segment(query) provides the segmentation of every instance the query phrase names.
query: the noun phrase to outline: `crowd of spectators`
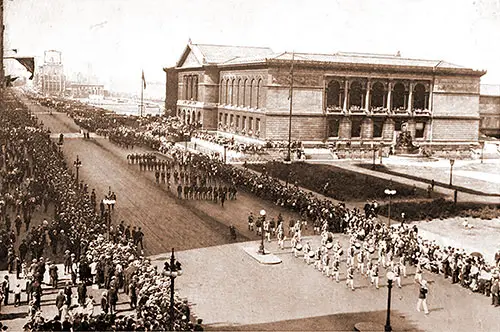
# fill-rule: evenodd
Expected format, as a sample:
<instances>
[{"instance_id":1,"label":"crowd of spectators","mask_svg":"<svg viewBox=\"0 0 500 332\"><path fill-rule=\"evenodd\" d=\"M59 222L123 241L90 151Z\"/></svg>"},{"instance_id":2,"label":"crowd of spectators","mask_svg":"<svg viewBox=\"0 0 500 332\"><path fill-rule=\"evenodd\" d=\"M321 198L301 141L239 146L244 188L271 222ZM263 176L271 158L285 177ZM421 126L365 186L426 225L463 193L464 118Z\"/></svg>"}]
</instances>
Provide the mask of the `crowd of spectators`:
<instances>
[{"instance_id":1,"label":"crowd of spectators","mask_svg":"<svg viewBox=\"0 0 500 332\"><path fill-rule=\"evenodd\" d=\"M138 308L142 308L155 299L156 292L165 292L151 283L158 280L152 278L150 262L138 256L136 236L128 238L123 228L109 233L109 240L104 239L108 229L104 221L106 213L97 214L95 192L89 193L84 182L78 183L68 169L58 145L50 139L50 135L14 94L6 93L0 101L0 142L3 147L0 153L0 169L1 189L0 260L11 272L15 269L19 280L25 278L29 314L26 330L60 330L58 326L89 330L128 330L165 329L165 319L159 320L157 311L154 319L146 309L137 312L137 316L120 317L111 311L95 317L87 309L94 306L92 298L85 296L87 284L96 284L117 292L124 287L124 281L128 280L130 286L131 279L124 279L124 268L136 266ZM72 277L65 287L59 315L50 321L42 316L41 307L43 292L41 285L48 273L52 287L58 287L58 275L56 265L43 256L56 258L63 257L67 272ZM47 213L49 205L54 207L54 218L50 221L44 219L40 225L30 227L32 215L38 211ZM202 326L190 323L190 316L176 315L174 323L175 329L192 330ZM13 290L2 286L2 299L5 304L9 304L9 293ZM79 279L77 301L71 300L71 289ZM65 105L55 102L46 104L70 112L71 106L66 109ZM24 222L25 238L18 246L16 241L20 234ZM17 303L17 288L22 291L21 285L16 285L15 291ZM112 304L111 297L106 296L106 300ZM129 259L134 254L134 261Z\"/></svg>"},{"instance_id":2,"label":"crowd of spectators","mask_svg":"<svg viewBox=\"0 0 500 332\"><path fill-rule=\"evenodd\" d=\"M119 224L112 242L101 235L90 243L84 257L70 269L77 270L80 284L77 296L70 293L69 298L64 297L66 292L61 291L62 304L58 309L60 314L51 319L44 317L40 311L34 310L30 312L25 328L32 331L45 331L60 330L61 325L74 330L97 331L156 331L172 329L178 331L203 331L202 320L198 319L196 324L191 322L190 308L187 301L174 296L174 315L172 324L170 314L170 285L171 279L166 275L164 270L152 264L150 260L138 254L136 245L127 234L125 225ZM86 295L86 285L95 285L104 290L100 300L100 314L94 315L94 301L92 297ZM121 314L117 307L118 295L121 291L128 295L131 314ZM83 268L89 265L89 269Z\"/></svg>"}]
</instances>

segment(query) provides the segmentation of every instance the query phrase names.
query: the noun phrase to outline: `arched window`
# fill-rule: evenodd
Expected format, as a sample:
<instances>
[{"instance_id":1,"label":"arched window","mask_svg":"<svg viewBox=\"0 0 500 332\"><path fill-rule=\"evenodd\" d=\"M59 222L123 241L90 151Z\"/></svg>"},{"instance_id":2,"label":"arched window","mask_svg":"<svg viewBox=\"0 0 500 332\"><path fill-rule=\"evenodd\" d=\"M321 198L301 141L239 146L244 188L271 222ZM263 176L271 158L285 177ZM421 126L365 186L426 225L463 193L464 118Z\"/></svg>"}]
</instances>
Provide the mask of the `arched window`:
<instances>
[{"instance_id":1,"label":"arched window","mask_svg":"<svg viewBox=\"0 0 500 332\"><path fill-rule=\"evenodd\" d=\"M187 100L188 98L188 77L187 75L183 77L183 81L182 98L183 100Z\"/></svg>"},{"instance_id":2,"label":"arched window","mask_svg":"<svg viewBox=\"0 0 500 332\"><path fill-rule=\"evenodd\" d=\"M349 104L350 104L348 108L356 108L360 109L362 106L362 101L363 97L362 86L360 82L359 81L355 81L351 83L349 91Z\"/></svg>"},{"instance_id":3,"label":"arched window","mask_svg":"<svg viewBox=\"0 0 500 332\"><path fill-rule=\"evenodd\" d=\"M198 101L198 76L194 75L196 76L193 76L192 87L192 99L196 101L197 99Z\"/></svg>"},{"instance_id":4,"label":"arched window","mask_svg":"<svg viewBox=\"0 0 500 332\"><path fill-rule=\"evenodd\" d=\"M251 103L251 83L250 79L245 79L245 100L244 105L245 107L249 107Z\"/></svg>"},{"instance_id":5,"label":"arched window","mask_svg":"<svg viewBox=\"0 0 500 332\"><path fill-rule=\"evenodd\" d=\"M187 100L191 100L192 96L192 77L190 74L187 79Z\"/></svg>"},{"instance_id":6,"label":"arched window","mask_svg":"<svg viewBox=\"0 0 500 332\"><path fill-rule=\"evenodd\" d=\"M241 79L240 84L241 82L240 95L240 100L241 98L240 105L241 107L245 107L246 105L246 79Z\"/></svg>"},{"instance_id":7,"label":"arched window","mask_svg":"<svg viewBox=\"0 0 500 332\"><path fill-rule=\"evenodd\" d=\"M401 82L397 82L394 86L392 96L393 100L392 101L392 108L398 110L402 110L406 109L406 95L405 86Z\"/></svg>"},{"instance_id":8,"label":"arched window","mask_svg":"<svg viewBox=\"0 0 500 332\"><path fill-rule=\"evenodd\" d=\"M227 106L229 103L229 97L230 83L228 78L226 81L225 96L224 98L225 102L224 102Z\"/></svg>"},{"instance_id":9,"label":"arched window","mask_svg":"<svg viewBox=\"0 0 500 332\"><path fill-rule=\"evenodd\" d=\"M245 103L245 92L244 81L243 79L239 79L238 90L238 106L243 107Z\"/></svg>"},{"instance_id":10,"label":"arched window","mask_svg":"<svg viewBox=\"0 0 500 332\"><path fill-rule=\"evenodd\" d=\"M415 85L413 95L414 100L413 103L413 108L416 110L423 110L428 109L428 91L427 93L424 85L420 83L419 83Z\"/></svg>"},{"instance_id":11,"label":"arched window","mask_svg":"<svg viewBox=\"0 0 500 332\"><path fill-rule=\"evenodd\" d=\"M235 92L234 93L235 98L234 99L234 104L237 106L241 105L240 104L240 83L241 79L237 79L234 87Z\"/></svg>"},{"instance_id":12,"label":"arched window","mask_svg":"<svg viewBox=\"0 0 500 332\"><path fill-rule=\"evenodd\" d=\"M326 106L334 108L335 107L341 107L340 94L340 83L337 81L330 81L327 87L327 97Z\"/></svg>"},{"instance_id":13,"label":"arched window","mask_svg":"<svg viewBox=\"0 0 500 332\"><path fill-rule=\"evenodd\" d=\"M256 101L256 108L258 109L262 107L262 83L263 85L262 80L263 79L259 79L257 84Z\"/></svg>"},{"instance_id":14,"label":"arched window","mask_svg":"<svg viewBox=\"0 0 500 332\"><path fill-rule=\"evenodd\" d=\"M254 95L253 97L253 90L254 80L252 79L250 79L249 88L249 102L247 106L250 107L252 107Z\"/></svg>"},{"instance_id":15,"label":"arched window","mask_svg":"<svg viewBox=\"0 0 500 332\"><path fill-rule=\"evenodd\" d=\"M370 104L372 108L381 108L385 107L385 89L382 83L380 82L376 82L372 84L371 102Z\"/></svg>"},{"instance_id":16,"label":"arched window","mask_svg":"<svg viewBox=\"0 0 500 332\"><path fill-rule=\"evenodd\" d=\"M251 86L251 103L250 107L252 108L256 108L257 104L257 96L258 84L256 80L254 79L252 79Z\"/></svg>"},{"instance_id":17,"label":"arched window","mask_svg":"<svg viewBox=\"0 0 500 332\"><path fill-rule=\"evenodd\" d=\"M229 104L232 105L236 104L235 103L235 80L234 77L231 81L230 88L230 100Z\"/></svg>"},{"instance_id":18,"label":"arched window","mask_svg":"<svg viewBox=\"0 0 500 332\"><path fill-rule=\"evenodd\" d=\"M225 100L226 91L225 93L226 88L226 84L224 79L221 79L220 84L220 91L219 104L225 104Z\"/></svg>"}]
</instances>

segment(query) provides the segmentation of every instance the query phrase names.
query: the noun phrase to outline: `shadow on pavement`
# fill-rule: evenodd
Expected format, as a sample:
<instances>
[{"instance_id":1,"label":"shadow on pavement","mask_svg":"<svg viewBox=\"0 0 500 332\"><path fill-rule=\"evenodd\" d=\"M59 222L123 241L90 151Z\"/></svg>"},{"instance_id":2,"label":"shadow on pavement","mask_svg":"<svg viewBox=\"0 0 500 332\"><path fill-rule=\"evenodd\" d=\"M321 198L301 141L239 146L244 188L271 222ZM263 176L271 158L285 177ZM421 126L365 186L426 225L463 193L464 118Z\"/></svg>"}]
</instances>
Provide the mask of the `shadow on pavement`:
<instances>
[{"instance_id":1,"label":"shadow on pavement","mask_svg":"<svg viewBox=\"0 0 500 332\"><path fill-rule=\"evenodd\" d=\"M28 317L27 316L27 311L26 313L22 312L24 313L14 313L4 314L0 314L0 321L5 321L17 319L24 318Z\"/></svg>"},{"instance_id":2,"label":"shadow on pavement","mask_svg":"<svg viewBox=\"0 0 500 332\"><path fill-rule=\"evenodd\" d=\"M386 317L386 310L382 311L361 312L353 313L345 313L299 319L279 321L259 324L241 325L233 325L226 323L221 323L205 325L207 331L304 331L354 331L354 325L361 322L370 322L385 325ZM393 331L406 331L419 332L424 330L417 327L415 322L410 321L403 315L396 311L391 311L391 326ZM425 319L423 315L421 319Z\"/></svg>"}]
</instances>

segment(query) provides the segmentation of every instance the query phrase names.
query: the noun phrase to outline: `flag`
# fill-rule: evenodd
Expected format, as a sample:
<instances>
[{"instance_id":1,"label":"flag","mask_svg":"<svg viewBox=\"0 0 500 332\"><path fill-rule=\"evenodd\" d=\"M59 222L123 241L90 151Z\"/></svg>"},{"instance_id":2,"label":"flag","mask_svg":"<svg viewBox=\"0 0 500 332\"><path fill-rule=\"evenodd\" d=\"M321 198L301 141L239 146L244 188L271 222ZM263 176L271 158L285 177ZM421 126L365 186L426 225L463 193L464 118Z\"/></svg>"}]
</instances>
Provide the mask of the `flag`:
<instances>
[{"instance_id":1,"label":"flag","mask_svg":"<svg viewBox=\"0 0 500 332\"><path fill-rule=\"evenodd\" d=\"M16 57L15 59L25 67L31 74L32 75L28 78L31 80L33 79L35 70L35 64L34 57Z\"/></svg>"},{"instance_id":2,"label":"flag","mask_svg":"<svg viewBox=\"0 0 500 332\"><path fill-rule=\"evenodd\" d=\"M10 75L6 75L5 78L5 86L8 87L12 87L12 82L13 82L19 78L17 77L13 77Z\"/></svg>"},{"instance_id":3,"label":"flag","mask_svg":"<svg viewBox=\"0 0 500 332\"><path fill-rule=\"evenodd\" d=\"M146 82L144 72L142 69L142 76L143 88L146 89Z\"/></svg>"}]
</instances>

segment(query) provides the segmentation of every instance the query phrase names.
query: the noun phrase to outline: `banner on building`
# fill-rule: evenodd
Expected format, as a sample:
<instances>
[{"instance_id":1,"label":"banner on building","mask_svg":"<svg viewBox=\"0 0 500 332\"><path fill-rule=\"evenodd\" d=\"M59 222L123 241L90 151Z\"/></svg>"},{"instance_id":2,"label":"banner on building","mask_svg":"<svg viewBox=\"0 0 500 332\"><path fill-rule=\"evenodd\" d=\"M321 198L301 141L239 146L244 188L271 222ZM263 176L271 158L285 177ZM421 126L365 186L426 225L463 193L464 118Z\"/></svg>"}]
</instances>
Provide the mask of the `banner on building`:
<instances>
[{"instance_id":1,"label":"banner on building","mask_svg":"<svg viewBox=\"0 0 500 332\"><path fill-rule=\"evenodd\" d=\"M25 67L31 74L32 75L28 78L31 80L33 79L35 70L35 64L34 57L15 57L15 59Z\"/></svg>"}]
</instances>

